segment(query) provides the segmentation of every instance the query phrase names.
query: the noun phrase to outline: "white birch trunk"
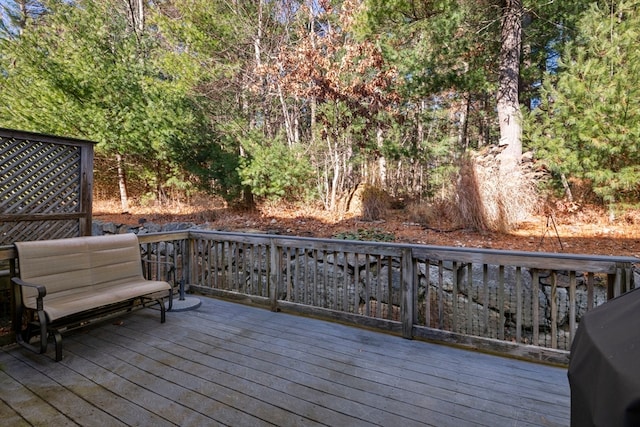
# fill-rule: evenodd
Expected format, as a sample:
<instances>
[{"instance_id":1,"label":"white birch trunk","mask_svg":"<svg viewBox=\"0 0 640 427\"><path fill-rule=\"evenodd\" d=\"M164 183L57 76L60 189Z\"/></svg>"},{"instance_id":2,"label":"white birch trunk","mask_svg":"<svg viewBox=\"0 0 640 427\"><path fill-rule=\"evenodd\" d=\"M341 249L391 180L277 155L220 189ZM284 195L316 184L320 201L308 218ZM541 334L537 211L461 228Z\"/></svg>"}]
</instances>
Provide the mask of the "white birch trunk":
<instances>
[{"instance_id":1,"label":"white birch trunk","mask_svg":"<svg viewBox=\"0 0 640 427\"><path fill-rule=\"evenodd\" d=\"M376 137L377 145L379 149L378 166L378 179L380 186L380 188L385 189L387 185L387 163L386 158L383 154L383 132L382 127L378 124L376 133Z\"/></svg>"},{"instance_id":2,"label":"white birch trunk","mask_svg":"<svg viewBox=\"0 0 640 427\"><path fill-rule=\"evenodd\" d=\"M129 208L128 203L128 199L126 181L126 177L123 164L123 160L122 155L116 153L117 173L118 179L118 183L120 195L121 207L122 213L128 212Z\"/></svg>"}]
</instances>

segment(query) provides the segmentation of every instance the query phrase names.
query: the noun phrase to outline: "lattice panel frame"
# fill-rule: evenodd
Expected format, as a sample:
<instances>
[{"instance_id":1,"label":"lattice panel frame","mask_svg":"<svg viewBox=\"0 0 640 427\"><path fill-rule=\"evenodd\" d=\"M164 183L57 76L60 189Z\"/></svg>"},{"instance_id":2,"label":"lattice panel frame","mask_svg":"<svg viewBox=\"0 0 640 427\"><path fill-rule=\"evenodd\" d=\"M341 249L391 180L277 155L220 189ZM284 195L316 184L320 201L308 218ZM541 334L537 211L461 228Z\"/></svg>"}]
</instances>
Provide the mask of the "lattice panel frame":
<instances>
[{"instance_id":1,"label":"lattice panel frame","mask_svg":"<svg viewBox=\"0 0 640 427\"><path fill-rule=\"evenodd\" d=\"M91 234L91 215L93 176L93 142L4 129L0 129L0 245L10 244L16 241L54 239Z\"/></svg>"}]
</instances>

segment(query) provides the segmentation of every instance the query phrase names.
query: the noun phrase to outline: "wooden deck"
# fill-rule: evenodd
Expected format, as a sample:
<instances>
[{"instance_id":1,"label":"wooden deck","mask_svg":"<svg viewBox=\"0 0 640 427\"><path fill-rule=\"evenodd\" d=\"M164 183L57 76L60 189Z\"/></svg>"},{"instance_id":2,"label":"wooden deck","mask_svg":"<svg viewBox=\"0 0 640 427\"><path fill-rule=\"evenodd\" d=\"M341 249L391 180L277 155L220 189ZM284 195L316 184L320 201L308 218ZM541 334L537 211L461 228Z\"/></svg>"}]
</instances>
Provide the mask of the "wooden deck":
<instances>
[{"instance_id":1,"label":"wooden deck","mask_svg":"<svg viewBox=\"0 0 640 427\"><path fill-rule=\"evenodd\" d=\"M167 324L159 324L159 312L148 309L64 337L64 359L56 364L50 355L36 355L16 346L0 349L0 417L3 425L163 426L168 425L193 426L227 425L238 426L280 425L382 426L569 426L570 393L565 369L508 359L308 318L202 297L203 304L197 311L167 312Z\"/></svg>"}]
</instances>

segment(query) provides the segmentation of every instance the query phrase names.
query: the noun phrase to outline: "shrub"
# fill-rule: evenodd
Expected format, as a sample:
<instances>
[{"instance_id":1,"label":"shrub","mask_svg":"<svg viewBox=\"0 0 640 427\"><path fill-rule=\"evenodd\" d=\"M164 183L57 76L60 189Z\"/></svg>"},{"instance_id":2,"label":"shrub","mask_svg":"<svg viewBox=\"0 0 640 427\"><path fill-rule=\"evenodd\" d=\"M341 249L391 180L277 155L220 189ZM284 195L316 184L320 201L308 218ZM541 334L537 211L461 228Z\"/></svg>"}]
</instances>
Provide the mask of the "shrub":
<instances>
[{"instance_id":1,"label":"shrub","mask_svg":"<svg viewBox=\"0 0 640 427\"><path fill-rule=\"evenodd\" d=\"M270 200L285 200L290 201L301 200L308 196L310 192L309 182L313 182L313 173L308 159L295 150L290 148L280 140L276 139L267 144L251 144L248 159L243 159L238 171L244 185L249 186L255 195Z\"/></svg>"}]
</instances>

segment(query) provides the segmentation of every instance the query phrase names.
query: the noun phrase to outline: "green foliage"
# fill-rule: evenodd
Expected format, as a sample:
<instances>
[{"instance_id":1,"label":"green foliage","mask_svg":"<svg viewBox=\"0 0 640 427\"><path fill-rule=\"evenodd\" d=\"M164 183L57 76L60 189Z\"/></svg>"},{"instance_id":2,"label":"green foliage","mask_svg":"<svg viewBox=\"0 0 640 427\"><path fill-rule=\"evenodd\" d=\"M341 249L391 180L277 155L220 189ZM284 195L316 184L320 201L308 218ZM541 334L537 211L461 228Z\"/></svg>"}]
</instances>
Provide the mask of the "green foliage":
<instances>
[{"instance_id":1,"label":"green foliage","mask_svg":"<svg viewBox=\"0 0 640 427\"><path fill-rule=\"evenodd\" d=\"M192 100L192 88L199 80L200 74L192 58L184 52L166 50L160 43L155 26L143 31L132 29L125 4L118 1L48 2L48 13L28 23L20 38L0 40L0 54L3 58L0 85L4 98L13 100L0 106L0 122L2 126L89 139L98 142L97 153L102 156L118 153L126 157L135 172L129 174L129 181L142 181L159 199L167 188L182 190L189 187L183 165L176 163L176 147L183 151L202 144L207 121L199 105Z\"/></svg>"},{"instance_id":2,"label":"green foliage","mask_svg":"<svg viewBox=\"0 0 640 427\"><path fill-rule=\"evenodd\" d=\"M24 12L15 1L5 0L0 7L6 14L0 26L0 88L6 101L0 107L0 126L98 140L97 154L104 158L118 154L125 158L130 186L158 200L173 191L188 193L197 187L219 194L231 202L251 188L259 197L294 199L305 197L314 186L328 207L359 182L378 180L385 191L432 197L446 193L463 152L495 143L499 139L495 108L502 0L389 0L298 2L199 0L167 0L145 3L145 29L132 25L127 3L120 0L27 0ZM542 98L542 106L527 120L529 143L556 174L591 183L595 192L605 201L640 198L638 53L634 51L640 25L636 1L612 2L523 0L523 49L520 99L525 105ZM564 56L557 74L551 57L560 51ZM596 5L579 21L590 3ZM274 135L287 134L286 143Z\"/></svg>"},{"instance_id":3,"label":"green foliage","mask_svg":"<svg viewBox=\"0 0 640 427\"><path fill-rule=\"evenodd\" d=\"M549 76L544 87L542 103L528 120L529 145L536 149L537 156L545 161L553 171L568 177L590 182L594 193L608 203L629 199L637 199L640 193L640 53L637 48L637 42L640 36L640 1L623 1L616 5L615 10L601 9L595 5L586 13L580 23L581 37L567 47L563 55L560 72L555 76Z\"/></svg>"},{"instance_id":4,"label":"green foliage","mask_svg":"<svg viewBox=\"0 0 640 427\"><path fill-rule=\"evenodd\" d=\"M497 53L497 44L487 36L488 31L478 32L469 25L472 20L481 18L471 12L479 13L474 3L439 1L416 2L411 0L366 0L366 11L361 16L361 32L377 34L382 40L385 54L405 78L407 95L414 96L428 96L454 87L466 89L472 87L476 90L487 86L487 74L482 72L488 53L491 49L494 60ZM478 48L482 44L485 55L480 55Z\"/></svg>"},{"instance_id":5,"label":"green foliage","mask_svg":"<svg viewBox=\"0 0 640 427\"><path fill-rule=\"evenodd\" d=\"M353 232L346 232L338 233L332 237L336 239L348 240L367 241L388 242L392 242L396 239L394 234L386 231L373 228L375 229L359 229Z\"/></svg>"},{"instance_id":6,"label":"green foliage","mask_svg":"<svg viewBox=\"0 0 640 427\"><path fill-rule=\"evenodd\" d=\"M299 151L289 148L279 137L268 143L258 137L252 140L248 138L243 141L249 155L247 159L242 159L239 169L239 174L242 180L242 184L249 186L255 195L271 200L286 200L291 201L304 200L311 190L309 186L313 176L313 171L307 159Z\"/></svg>"}]
</instances>

